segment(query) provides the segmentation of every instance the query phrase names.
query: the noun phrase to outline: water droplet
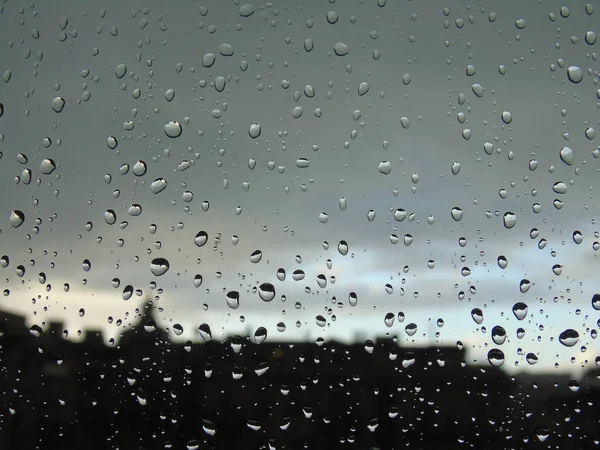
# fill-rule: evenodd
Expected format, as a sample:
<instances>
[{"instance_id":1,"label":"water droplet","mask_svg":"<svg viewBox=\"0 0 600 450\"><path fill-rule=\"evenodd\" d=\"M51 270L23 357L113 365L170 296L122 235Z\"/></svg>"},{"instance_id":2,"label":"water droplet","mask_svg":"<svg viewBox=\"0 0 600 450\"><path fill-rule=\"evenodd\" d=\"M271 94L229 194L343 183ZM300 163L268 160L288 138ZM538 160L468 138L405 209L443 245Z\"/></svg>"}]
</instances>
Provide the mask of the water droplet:
<instances>
[{"instance_id":1,"label":"water droplet","mask_svg":"<svg viewBox=\"0 0 600 450\"><path fill-rule=\"evenodd\" d=\"M194 242L196 246L201 247L205 245L207 243L208 239L208 233L205 231L199 231L194 238Z\"/></svg>"},{"instance_id":2,"label":"water droplet","mask_svg":"<svg viewBox=\"0 0 600 450\"><path fill-rule=\"evenodd\" d=\"M463 217L463 210L457 207L453 207L451 211L451 217L456 221L460 221Z\"/></svg>"},{"instance_id":3,"label":"water droplet","mask_svg":"<svg viewBox=\"0 0 600 450\"><path fill-rule=\"evenodd\" d=\"M261 250L256 250L250 254L250 261L253 263L257 263L261 261L263 255Z\"/></svg>"},{"instance_id":4,"label":"water droplet","mask_svg":"<svg viewBox=\"0 0 600 450\"><path fill-rule=\"evenodd\" d=\"M381 163L380 161L378 168L379 172L385 175L391 174L392 168L391 162L387 161L382 161Z\"/></svg>"},{"instance_id":5,"label":"water droplet","mask_svg":"<svg viewBox=\"0 0 600 450\"><path fill-rule=\"evenodd\" d=\"M525 29L526 27L526 21L523 19L518 19L515 23L516 27L519 29Z\"/></svg>"},{"instance_id":6,"label":"water droplet","mask_svg":"<svg viewBox=\"0 0 600 450\"><path fill-rule=\"evenodd\" d=\"M203 323L198 327L198 331L203 341L210 341L212 338L212 333L209 325L205 323Z\"/></svg>"},{"instance_id":7,"label":"water droplet","mask_svg":"<svg viewBox=\"0 0 600 450\"><path fill-rule=\"evenodd\" d=\"M251 124L248 132L250 137L254 139L260 136L261 132L261 125L259 124Z\"/></svg>"},{"instance_id":8,"label":"water droplet","mask_svg":"<svg viewBox=\"0 0 600 450\"><path fill-rule=\"evenodd\" d=\"M538 361L538 356L533 353L528 353L526 356L526 361L531 365L535 365Z\"/></svg>"},{"instance_id":9,"label":"water droplet","mask_svg":"<svg viewBox=\"0 0 600 450\"><path fill-rule=\"evenodd\" d=\"M260 344L266 340L267 336L267 329L264 327L259 327L255 332L253 337L256 344Z\"/></svg>"},{"instance_id":10,"label":"water droplet","mask_svg":"<svg viewBox=\"0 0 600 450\"><path fill-rule=\"evenodd\" d=\"M43 174L48 175L52 173L56 169L56 165L55 163L52 159L46 158L41 161L40 166L40 172Z\"/></svg>"},{"instance_id":11,"label":"water droplet","mask_svg":"<svg viewBox=\"0 0 600 450\"><path fill-rule=\"evenodd\" d=\"M505 227L505 228L510 229L512 228L516 225L517 219L515 214L511 212L506 212L503 217L503 223Z\"/></svg>"},{"instance_id":12,"label":"water droplet","mask_svg":"<svg viewBox=\"0 0 600 450\"><path fill-rule=\"evenodd\" d=\"M296 164L298 168L308 168L310 165L310 161L306 158L299 158L298 160L297 158Z\"/></svg>"},{"instance_id":13,"label":"water droplet","mask_svg":"<svg viewBox=\"0 0 600 450\"><path fill-rule=\"evenodd\" d=\"M361 82L358 88L358 95L361 96L365 95L369 90L369 84L365 82Z\"/></svg>"},{"instance_id":14,"label":"water droplet","mask_svg":"<svg viewBox=\"0 0 600 450\"><path fill-rule=\"evenodd\" d=\"M52 100L51 105L52 109L57 113L60 113L63 109L65 105L65 101L62 97L58 96L59 97L56 97Z\"/></svg>"},{"instance_id":15,"label":"water droplet","mask_svg":"<svg viewBox=\"0 0 600 450\"><path fill-rule=\"evenodd\" d=\"M224 56L231 56L234 54L234 50L232 46L227 43L223 43L219 45L218 49L220 54Z\"/></svg>"},{"instance_id":16,"label":"water droplet","mask_svg":"<svg viewBox=\"0 0 600 450\"><path fill-rule=\"evenodd\" d=\"M395 318L395 314L391 312L390 312L385 315L384 322L387 327L392 327L394 323Z\"/></svg>"},{"instance_id":17,"label":"water droplet","mask_svg":"<svg viewBox=\"0 0 600 450\"><path fill-rule=\"evenodd\" d=\"M396 209L394 212L394 218L396 221L401 222L406 219L407 215L408 216L407 212L403 209Z\"/></svg>"},{"instance_id":18,"label":"water droplet","mask_svg":"<svg viewBox=\"0 0 600 450\"><path fill-rule=\"evenodd\" d=\"M357 305L358 301L358 297L356 293L354 292L350 292L348 296L348 302L351 307L355 307Z\"/></svg>"},{"instance_id":19,"label":"water droplet","mask_svg":"<svg viewBox=\"0 0 600 450\"><path fill-rule=\"evenodd\" d=\"M320 327L325 327L326 323L327 323L325 318L321 315L317 315L315 318L315 323Z\"/></svg>"},{"instance_id":20,"label":"water droplet","mask_svg":"<svg viewBox=\"0 0 600 450\"><path fill-rule=\"evenodd\" d=\"M597 36L596 32L592 31L588 31L585 35L585 42L589 45L593 45L595 44L597 40Z\"/></svg>"},{"instance_id":21,"label":"water droplet","mask_svg":"<svg viewBox=\"0 0 600 450\"><path fill-rule=\"evenodd\" d=\"M237 291L229 291L226 295L226 300L227 306L228 306L232 309L237 309L239 306L239 292Z\"/></svg>"},{"instance_id":22,"label":"water droplet","mask_svg":"<svg viewBox=\"0 0 600 450\"><path fill-rule=\"evenodd\" d=\"M172 328L173 332L176 336L180 336L183 334L184 330L182 326L179 323L175 323Z\"/></svg>"},{"instance_id":23,"label":"water droplet","mask_svg":"<svg viewBox=\"0 0 600 450\"><path fill-rule=\"evenodd\" d=\"M30 327L30 334L37 338L38 337L42 334L42 329L41 327L37 325L34 325Z\"/></svg>"},{"instance_id":24,"label":"water droplet","mask_svg":"<svg viewBox=\"0 0 600 450\"><path fill-rule=\"evenodd\" d=\"M120 79L124 77L127 72L127 68L125 64L118 64L115 69L115 73L116 77Z\"/></svg>"},{"instance_id":25,"label":"water droplet","mask_svg":"<svg viewBox=\"0 0 600 450\"><path fill-rule=\"evenodd\" d=\"M344 56L348 54L349 50L347 45L341 42L338 42L334 44L334 51L337 56Z\"/></svg>"},{"instance_id":26,"label":"water droplet","mask_svg":"<svg viewBox=\"0 0 600 450\"><path fill-rule=\"evenodd\" d=\"M410 323L405 326L405 331L408 336L412 336L416 334L418 326L414 323Z\"/></svg>"},{"instance_id":27,"label":"water droplet","mask_svg":"<svg viewBox=\"0 0 600 450\"><path fill-rule=\"evenodd\" d=\"M91 263L89 259L85 259L82 263L82 266L83 270L87 272L88 271L91 269Z\"/></svg>"},{"instance_id":28,"label":"water droplet","mask_svg":"<svg viewBox=\"0 0 600 450\"><path fill-rule=\"evenodd\" d=\"M567 192L568 188L565 182L556 182L553 186L553 191L558 194L564 194Z\"/></svg>"},{"instance_id":29,"label":"water droplet","mask_svg":"<svg viewBox=\"0 0 600 450\"><path fill-rule=\"evenodd\" d=\"M129 300L132 296L134 292L134 290L133 286L129 285L127 285L124 289L122 293L122 296L123 300Z\"/></svg>"},{"instance_id":30,"label":"water droplet","mask_svg":"<svg viewBox=\"0 0 600 450\"><path fill-rule=\"evenodd\" d=\"M503 269L507 268L508 262L505 256L500 255L497 259L498 266Z\"/></svg>"},{"instance_id":31,"label":"water droplet","mask_svg":"<svg viewBox=\"0 0 600 450\"><path fill-rule=\"evenodd\" d=\"M557 265L553 265L552 270L554 274L558 276L562 274L563 267L561 266L563 265L555 264Z\"/></svg>"},{"instance_id":32,"label":"water droplet","mask_svg":"<svg viewBox=\"0 0 600 450\"><path fill-rule=\"evenodd\" d=\"M582 81L584 72L583 71L580 67L576 66L570 66L567 70L567 76L568 78L571 82L576 84L581 82Z\"/></svg>"},{"instance_id":33,"label":"water droplet","mask_svg":"<svg viewBox=\"0 0 600 450\"><path fill-rule=\"evenodd\" d=\"M348 244L345 240L341 240L338 244L338 252L343 256L347 255L349 248Z\"/></svg>"},{"instance_id":34,"label":"water droplet","mask_svg":"<svg viewBox=\"0 0 600 450\"><path fill-rule=\"evenodd\" d=\"M517 320L522 321L520 320L524 320L527 315L528 311L528 307L525 303L521 302L518 302L513 305L512 309L513 313Z\"/></svg>"},{"instance_id":35,"label":"water droplet","mask_svg":"<svg viewBox=\"0 0 600 450\"><path fill-rule=\"evenodd\" d=\"M491 331L491 334L493 342L497 345L502 345L506 340L506 333L505 329L501 326L494 326Z\"/></svg>"},{"instance_id":36,"label":"water droplet","mask_svg":"<svg viewBox=\"0 0 600 450\"><path fill-rule=\"evenodd\" d=\"M454 162L451 167L451 171L453 175L458 175L461 169L461 167L460 163L456 162Z\"/></svg>"},{"instance_id":37,"label":"water droplet","mask_svg":"<svg viewBox=\"0 0 600 450\"><path fill-rule=\"evenodd\" d=\"M116 222L117 218L116 214L114 210L108 209L110 210L106 210L104 215L105 221L108 225L112 225Z\"/></svg>"},{"instance_id":38,"label":"water droplet","mask_svg":"<svg viewBox=\"0 0 600 450\"><path fill-rule=\"evenodd\" d=\"M280 281L284 281L286 278L286 273L285 269L281 268L279 270L278 268L276 275L278 280Z\"/></svg>"},{"instance_id":39,"label":"water droplet","mask_svg":"<svg viewBox=\"0 0 600 450\"><path fill-rule=\"evenodd\" d=\"M275 298L276 294L275 287L270 283L262 283L259 287L258 292L259 296L263 301L268 302L272 301Z\"/></svg>"},{"instance_id":40,"label":"water droplet","mask_svg":"<svg viewBox=\"0 0 600 450\"><path fill-rule=\"evenodd\" d=\"M118 139L113 136L111 136L107 138L107 146L111 149L115 149L118 145Z\"/></svg>"},{"instance_id":41,"label":"water droplet","mask_svg":"<svg viewBox=\"0 0 600 450\"><path fill-rule=\"evenodd\" d=\"M182 133L182 128L178 121L171 121L164 125L164 131L167 136L171 138L175 138L179 137Z\"/></svg>"},{"instance_id":42,"label":"water droplet","mask_svg":"<svg viewBox=\"0 0 600 450\"><path fill-rule=\"evenodd\" d=\"M163 191L167 186L167 181L163 178L158 178L152 182L150 186L150 190L153 194L157 194Z\"/></svg>"},{"instance_id":43,"label":"water droplet","mask_svg":"<svg viewBox=\"0 0 600 450\"><path fill-rule=\"evenodd\" d=\"M512 115L510 112L506 111L504 111L501 116L502 120L505 124L510 124L512 121Z\"/></svg>"},{"instance_id":44,"label":"water droplet","mask_svg":"<svg viewBox=\"0 0 600 450\"><path fill-rule=\"evenodd\" d=\"M147 170L147 166L145 162L141 160L138 160L134 165L132 169L132 171L134 175L139 177L145 175L145 174Z\"/></svg>"},{"instance_id":45,"label":"water droplet","mask_svg":"<svg viewBox=\"0 0 600 450\"><path fill-rule=\"evenodd\" d=\"M484 94L484 88L479 84L473 84L472 86L472 90L474 94L478 97L482 97Z\"/></svg>"},{"instance_id":46,"label":"water droplet","mask_svg":"<svg viewBox=\"0 0 600 450\"><path fill-rule=\"evenodd\" d=\"M19 210L13 210L10 215L9 218L9 222L12 227L17 228L21 226L25 219L25 216L23 212Z\"/></svg>"},{"instance_id":47,"label":"water droplet","mask_svg":"<svg viewBox=\"0 0 600 450\"><path fill-rule=\"evenodd\" d=\"M212 53L207 53L203 56L202 61L202 65L206 68L211 68L214 63L216 58L214 54Z\"/></svg>"},{"instance_id":48,"label":"water droplet","mask_svg":"<svg viewBox=\"0 0 600 450\"><path fill-rule=\"evenodd\" d=\"M164 95L166 101L170 102L174 99L175 95L175 90L171 88L168 88Z\"/></svg>"},{"instance_id":49,"label":"water droplet","mask_svg":"<svg viewBox=\"0 0 600 450\"><path fill-rule=\"evenodd\" d=\"M481 324L483 321L483 313L481 309L479 308L473 308L471 312L471 316L476 324Z\"/></svg>"},{"instance_id":50,"label":"water droplet","mask_svg":"<svg viewBox=\"0 0 600 450\"><path fill-rule=\"evenodd\" d=\"M494 367L499 367L503 365L505 360L505 357L503 352L499 349L491 349L488 353L488 362Z\"/></svg>"},{"instance_id":51,"label":"water droplet","mask_svg":"<svg viewBox=\"0 0 600 450\"><path fill-rule=\"evenodd\" d=\"M571 329L567 329L559 335L559 339L560 343L567 347L572 347L578 343L579 341L579 333L575 330Z\"/></svg>"},{"instance_id":52,"label":"water droplet","mask_svg":"<svg viewBox=\"0 0 600 450\"><path fill-rule=\"evenodd\" d=\"M241 6L240 7L239 12L240 16L244 17L248 17L252 15L255 11L255 7L253 5L249 4L245 4Z\"/></svg>"},{"instance_id":53,"label":"water droplet","mask_svg":"<svg viewBox=\"0 0 600 450\"><path fill-rule=\"evenodd\" d=\"M150 269L153 275L157 276L161 276L163 275L169 270L170 266L169 261L164 258L156 258L151 261Z\"/></svg>"},{"instance_id":54,"label":"water droplet","mask_svg":"<svg viewBox=\"0 0 600 450\"><path fill-rule=\"evenodd\" d=\"M574 164L574 154L573 150L568 147L564 147L559 151L560 158L564 163L570 166Z\"/></svg>"},{"instance_id":55,"label":"water droplet","mask_svg":"<svg viewBox=\"0 0 600 450\"><path fill-rule=\"evenodd\" d=\"M297 269L292 274L292 279L295 281L300 281L304 279L305 277L305 273L303 270Z\"/></svg>"}]
</instances>

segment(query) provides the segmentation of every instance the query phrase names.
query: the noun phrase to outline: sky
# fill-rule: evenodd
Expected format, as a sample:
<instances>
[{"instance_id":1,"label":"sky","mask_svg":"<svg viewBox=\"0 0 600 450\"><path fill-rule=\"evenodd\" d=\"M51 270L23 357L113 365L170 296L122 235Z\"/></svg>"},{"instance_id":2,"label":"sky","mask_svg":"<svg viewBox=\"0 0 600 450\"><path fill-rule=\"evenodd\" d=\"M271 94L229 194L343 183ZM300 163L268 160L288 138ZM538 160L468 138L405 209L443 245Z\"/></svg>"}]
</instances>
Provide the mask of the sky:
<instances>
[{"instance_id":1,"label":"sky","mask_svg":"<svg viewBox=\"0 0 600 450\"><path fill-rule=\"evenodd\" d=\"M395 1L310 1L298 3L182 2L102 2L46 1L32 4L10 3L0 5L0 102L3 106L0 122L0 252L8 258L0 309L26 316L29 325L61 321L73 337L78 330L101 329L106 339L117 338L134 320L135 310L152 297L162 326L182 325L184 332L177 340L199 340L198 325L208 323L215 338L267 328L269 340L337 339L349 342L396 335L400 345L453 345L463 341L471 362L485 363L489 349L501 348L507 371L576 372L593 365L599 349L594 337L600 317L590 299L599 292L596 211L599 161L598 4L545 2L465 4L431 6ZM559 343L559 335L570 328L580 335L571 348ZM509 339L501 346L492 342L492 327L503 326ZM277 295L267 303L257 293L264 282L272 284ZM152 261L163 258L170 264L167 272L157 277L151 270ZM519 321L512 312L517 301L528 305L527 316ZM239 291L239 308L228 307L225 294ZM209 237L200 248L193 239L201 231ZM484 313L480 325L471 316L475 307ZM504 226L507 212L517 218L513 227ZM413 337L404 330L409 322L418 325ZM126 285L140 291L123 300ZM383 319L389 312L397 318L390 328ZM292 279L295 269L306 273L302 281ZM530 280L530 290L521 292L520 280ZM537 355L537 365L527 364L528 353ZM509 261L505 269L498 266L499 255ZM578 245L572 237L576 230L584 237ZM338 251L341 240L348 244L348 253ZM285 281L276 277L280 267L286 271ZM257 263L250 257L257 250L263 255ZM316 279L321 274L328 282L323 288ZM355 293L359 301L352 307L349 294ZM324 328L314 318L324 316ZM115 212L113 225L105 219Z\"/></svg>"}]
</instances>

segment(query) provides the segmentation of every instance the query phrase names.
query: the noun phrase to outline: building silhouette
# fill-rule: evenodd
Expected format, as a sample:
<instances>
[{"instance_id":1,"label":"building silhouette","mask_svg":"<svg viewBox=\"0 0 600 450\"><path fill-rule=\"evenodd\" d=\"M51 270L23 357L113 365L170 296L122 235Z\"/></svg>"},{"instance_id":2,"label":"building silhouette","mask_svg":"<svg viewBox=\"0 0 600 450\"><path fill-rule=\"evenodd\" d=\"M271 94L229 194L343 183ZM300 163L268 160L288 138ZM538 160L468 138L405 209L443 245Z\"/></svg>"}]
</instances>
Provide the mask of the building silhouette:
<instances>
[{"instance_id":1,"label":"building silhouette","mask_svg":"<svg viewBox=\"0 0 600 450\"><path fill-rule=\"evenodd\" d=\"M463 351L455 347L404 348L389 339L347 345L335 342L311 343L256 343L242 336L232 337L224 342L174 343L160 326L155 307L149 301L140 309L139 322L124 333L118 345L106 347L100 332L87 332L81 343L64 340L60 324L51 324L43 331L27 329L23 318L0 311L0 448L15 449L258 449L402 449L491 449L550 448L573 449L597 447L599 414L596 405L600 392L597 373L592 373L579 384L554 377L511 377L489 365L477 367L465 364Z\"/></svg>"}]
</instances>

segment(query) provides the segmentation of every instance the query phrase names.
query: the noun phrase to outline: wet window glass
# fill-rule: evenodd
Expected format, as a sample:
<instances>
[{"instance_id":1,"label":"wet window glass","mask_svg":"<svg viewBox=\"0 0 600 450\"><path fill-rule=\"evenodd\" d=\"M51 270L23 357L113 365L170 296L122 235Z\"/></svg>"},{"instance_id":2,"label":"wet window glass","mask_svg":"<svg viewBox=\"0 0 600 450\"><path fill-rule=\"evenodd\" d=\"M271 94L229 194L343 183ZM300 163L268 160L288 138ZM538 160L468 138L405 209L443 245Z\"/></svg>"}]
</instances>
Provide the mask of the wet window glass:
<instances>
[{"instance_id":1,"label":"wet window glass","mask_svg":"<svg viewBox=\"0 0 600 450\"><path fill-rule=\"evenodd\" d=\"M599 2L410 2L394 0L222 1L133 2L48 0L37 2L0 2L0 447L14 449L382 449L453 449L590 448L599 445L600 357L597 341L600 313L598 196L600 161Z\"/></svg>"}]
</instances>

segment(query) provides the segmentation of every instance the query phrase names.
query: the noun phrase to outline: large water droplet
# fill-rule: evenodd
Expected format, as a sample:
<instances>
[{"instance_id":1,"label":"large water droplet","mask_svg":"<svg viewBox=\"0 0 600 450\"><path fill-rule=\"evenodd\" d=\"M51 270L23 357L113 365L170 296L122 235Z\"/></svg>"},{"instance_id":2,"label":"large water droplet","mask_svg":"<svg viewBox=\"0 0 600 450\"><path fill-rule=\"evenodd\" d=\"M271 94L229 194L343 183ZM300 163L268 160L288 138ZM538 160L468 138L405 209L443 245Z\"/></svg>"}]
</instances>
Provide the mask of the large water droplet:
<instances>
[{"instance_id":1,"label":"large water droplet","mask_svg":"<svg viewBox=\"0 0 600 450\"><path fill-rule=\"evenodd\" d=\"M366 82L362 82L359 84L358 91L358 95L361 96L366 95L364 94L368 93L369 89L370 88L368 83Z\"/></svg>"},{"instance_id":2,"label":"large water droplet","mask_svg":"<svg viewBox=\"0 0 600 450\"><path fill-rule=\"evenodd\" d=\"M592 307L596 310L600 310L600 294L594 294L591 301L592 305Z\"/></svg>"},{"instance_id":3,"label":"large water droplet","mask_svg":"<svg viewBox=\"0 0 600 450\"><path fill-rule=\"evenodd\" d=\"M564 194L567 192L568 188L565 182L556 182L553 186L552 188L555 193L560 194Z\"/></svg>"},{"instance_id":4,"label":"large water droplet","mask_svg":"<svg viewBox=\"0 0 600 450\"><path fill-rule=\"evenodd\" d=\"M134 175L139 177L145 175L145 174L147 170L147 166L145 162L141 160L138 160L134 165L132 169L132 171Z\"/></svg>"},{"instance_id":5,"label":"large water droplet","mask_svg":"<svg viewBox=\"0 0 600 450\"><path fill-rule=\"evenodd\" d=\"M165 274L169 269L170 265L169 261L164 258L156 258L151 261L150 269L153 275L157 276L161 276Z\"/></svg>"},{"instance_id":6,"label":"large water droplet","mask_svg":"<svg viewBox=\"0 0 600 450\"><path fill-rule=\"evenodd\" d=\"M315 323L320 327L325 327L326 323L327 323L325 318L321 315L317 315L315 318Z\"/></svg>"},{"instance_id":7,"label":"large water droplet","mask_svg":"<svg viewBox=\"0 0 600 450\"><path fill-rule=\"evenodd\" d=\"M175 121L170 121L164 125L164 131L167 136L171 138L175 138L179 137L182 133L182 128L179 122Z\"/></svg>"},{"instance_id":8,"label":"large water droplet","mask_svg":"<svg viewBox=\"0 0 600 450\"><path fill-rule=\"evenodd\" d=\"M574 164L574 153L572 149L568 147L564 147L560 150L559 155L561 160L566 164L570 166Z\"/></svg>"},{"instance_id":9,"label":"large water droplet","mask_svg":"<svg viewBox=\"0 0 600 450\"><path fill-rule=\"evenodd\" d=\"M104 215L105 221L108 225L112 225L116 222L117 218L115 211L111 209L107 210L106 210Z\"/></svg>"},{"instance_id":10,"label":"large water droplet","mask_svg":"<svg viewBox=\"0 0 600 450\"><path fill-rule=\"evenodd\" d=\"M405 326L405 331L408 336L412 336L416 334L418 328L416 324L414 323L410 323Z\"/></svg>"},{"instance_id":11,"label":"large water droplet","mask_svg":"<svg viewBox=\"0 0 600 450\"><path fill-rule=\"evenodd\" d=\"M497 257L497 260L498 266L503 269L507 268L508 262L505 256L501 255Z\"/></svg>"},{"instance_id":12,"label":"large water droplet","mask_svg":"<svg viewBox=\"0 0 600 450\"><path fill-rule=\"evenodd\" d=\"M519 284L519 288L521 293L525 293L529 290L531 286L531 282L527 279L522 279Z\"/></svg>"},{"instance_id":13,"label":"large water droplet","mask_svg":"<svg viewBox=\"0 0 600 450\"><path fill-rule=\"evenodd\" d=\"M344 256L348 254L349 248L348 244L345 240L341 240L338 244L338 252L342 255Z\"/></svg>"},{"instance_id":14,"label":"large water droplet","mask_svg":"<svg viewBox=\"0 0 600 450\"><path fill-rule=\"evenodd\" d=\"M385 175L391 174L392 168L391 162L387 161L382 161L381 163L380 161L378 168L379 172Z\"/></svg>"},{"instance_id":15,"label":"large water droplet","mask_svg":"<svg viewBox=\"0 0 600 450\"><path fill-rule=\"evenodd\" d=\"M163 191L167 186L167 181L163 178L158 178L151 183L150 190L153 194L157 194Z\"/></svg>"},{"instance_id":16,"label":"large water droplet","mask_svg":"<svg viewBox=\"0 0 600 450\"><path fill-rule=\"evenodd\" d=\"M250 256L250 261L253 263L257 263L261 261L262 257L262 251L258 250L253 251Z\"/></svg>"},{"instance_id":17,"label":"large water droplet","mask_svg":"<svg viewBox=\"0 0 600 450\"><path fill-rule=\"evenodd\" d=\"M9 222L12 227L17 228L21 226L25 219L25 216L23 212L19 210L13 210L10 215L9 218Z\"/></svg>"},{"instance_id":18,"label":"large water droplet","mask_svg":"<svg viewBox=\"0 0 600 450\"><path fill-rule=\"evenodd\" d=\"M255 7L253 5L249 4L245 4L241 6L240 7L239 12L240 16L244 17L248 17L252 15L255 11Z\"/></svg>"},{"instance_id":19,"label":"large water droplet","mask_svg":"<svg viewBox=\"0 0 600 450\"><path fill-rule=\"evenodd\" d=\"M506 340L506 333L505 329L501 326L494 326L491 331L491 334L493 342L498 345L502 345Z\"/></svg>"},{"instance_id":20,"label":"large water droplet","mask_svg":"<svg viewBox=\"0 0 600 450\"><path fill-rule=\"evenodd\" d=\"M254 341L256 344L260 344L266 340L267 336L267 329L264 327L259 327L255 332L253 338L254 336Z\"/></svg>"},{"instance_id":21,"label":"large water droplet","mask_svg":"<svg viewBox=\"0 0 600 450\"><path fill-rule=\"evenodd\" d=\"M227 306L228 306L232 309L237 309L239 306L239 292L237 291L229 291L226 295L226 300Z\"/></svg>"},{"instance_id":22,"label":"large water droplet","mask_svg":"<svg viewBox=\"0 0 600 450\"><path fill-rule=\"evenodd\" d=\"M205 323L201 325L200 325L198 329L198 331L203 341L210 341L212 338L212 333L209 325Z\"/></svg>"},{"instance_id":23,"label":"large water droplet","mask_svg":"<svg viewBox=\"0 0 600 450\"><path fill-rule=\"evenodd\" d=\"M575 330L571 329L567 329L559 335L559 339L560 343L567 347L571 347L575 345L579 342L579 333Z\"/></svg>"},{"instance_id":24,"label":"large water droplet","mask_svg":"<svg viewBox=\"0 0 600 450\"><path fill-rule=\"evenodd\" d=\"M499 349L491 349L488 353L488 361L491 365L495 367L499 367L503 365L505 360L505 357L503 352Z\"/></svg>"},{"instance_id":25,"label":"large water droplet","mask_svg":"<svg viewBox=\"0 0 600 450\"><path fill-rule=\"evenodd\" d=\"M506 228L509 229L513 228L516 225L517 219L515 214L511 212L506 212L503 217L503 223Z\"/></svg>"},{"instance_id":26,"label":"large water droplet","mask_svg":"<svg viewBox=\"0 0 600 450\"><path fill-rule=\"evenodd\" d=\"M259 296L263 301L268 302L272 301L274 298L276 294L275 287L270 283L262 283L259 287L258 292Z\"/></svg>"},{"instance_id":27,"label":"large water droplet","mask_svg":"<svg viewBox=\"0 0 600 450\"><path fill-rule=\"evenodd\" d=\"M479 308L474 308L473 310L472 308L471 315L472 319L474 320L476 324L481 324L483 321L483 313L481 309Z\"/></svg>"},{"instance_id":28,"label":"large water droplet","mask_svg":"<svg viewBox=\"0 0 600 450\"><path fill-rule=\"evenodd\" d=\"M570 66L567 70L567 76L568 78L571 82L576 84L581 82L583 78L584 73L582 69L580 67L576 66Z\"/></svg>"},{"instance_id":29,"label":"large water droplet","mask_svg":"<svg viewBox=\"0 0 600 450\"><path fill-rule=\"evenodd\" d=\"M227 43L223 43L219 45L218 49L220 54L224 56L231 56L234 54L234 50L232 46Z\"/></svg>"},{"instance_id":30,"label":"large water droplet","mask_svg":"<svg viewBox=\"0 0 600 450\"><path fill-rule=\"evenodd\" d=\"M52 159L46 158L41 161L40 166L40 172L43 174L48 175L52 173L56 168L56 164Z\"/></svg>"},{"instance_id":31,"label":"large water droplet","mask_svg":"<svg viewBox=\"0 0 600 450\"><path fill-rule=\"evenodd\" d=\"M65 104L65 100L62 97L58 96L60 97L56 97L52 100L51 105L52 109L57 113L60 113L64 108Z\"/></svg>"},{"instance_id":32,"label":"large water droplet","mask_svg":"<svg viewBox=\"0 0 600 450\"><path fill-rule=\"evenodd\" d=\"M337 56L344 56L348 54L349 50L347 45L341 42L338 42L334 44L334 51Z\"/></svg>"},{"instance_id":33,"label":"large water droplet","mask_svg":"<svg viewBox=\"0 0 600 450\"><path fill-rule=\"evenodd\" d=\"M521 302L518 302L513 305L512 310L514 315L519 321L524 320L527 315L528 311L528 307L525 303Z\"/></svg>"},{"instance_id":34,"label":"large water droplet","mask_svg":"<svg viewBox=\"0 0 600 450\"><path fill-rule=\"evenodd\" d=\"M208 233L205 231L199 231L194 238L194 242L196 246L201 247L205 245L207 243L208 239Z\"/></svg>"},{"instance_id":35,"label":"large water droplet","mask_svg":"<svg viewBox=\"0 0 600 450\"><path fill-rule=\"evenodd\" d=\"M254 139L260 136L261 132L261 125L259 124L251 124L248 132L249 136Z\"/></svg>"},{"instance_id":36,"label":"large water droplet","mask_svg":"<svg viewBox=\"0 0 600 450\"><path fill-rule=\"evenodd\" d=\"M127 72L127 68L125 64L118 64L115 69L115 74L118 79L123 78Z\"/></svg>"},{"instance_id":37,"label":"large water droplet","mask_svg":"<svg viewBox=\"0 0 600 450\"><path fill-rule=\"evenodd\" d=\"M390 312L386 314L384 318L384 322L387 327L392 327L394 323L395 318L395 314L391 312Z\"/></svg>"},{"instance_id":38,"label":"large water droplet","mask_svg":"<svg viewBox=\"0 0 600 450\"><path fill-rule=\"evenodd\" d=\"M451 217L456 221L460 221L463 217L463 211L462 209L457 207L453 207L451 210Z\"/></svg>"},{"instance_id":39,"label":"large water droplet","mask_svg":"<svg viewBox=\"0 0 600 450\"><path fill-rule=\"evenodd\" d=\"M304 279L305 277L305 273L303 270L297 269L292 274L292 279L295 281L300 281Z\"/></svg>"}]
</instances>

